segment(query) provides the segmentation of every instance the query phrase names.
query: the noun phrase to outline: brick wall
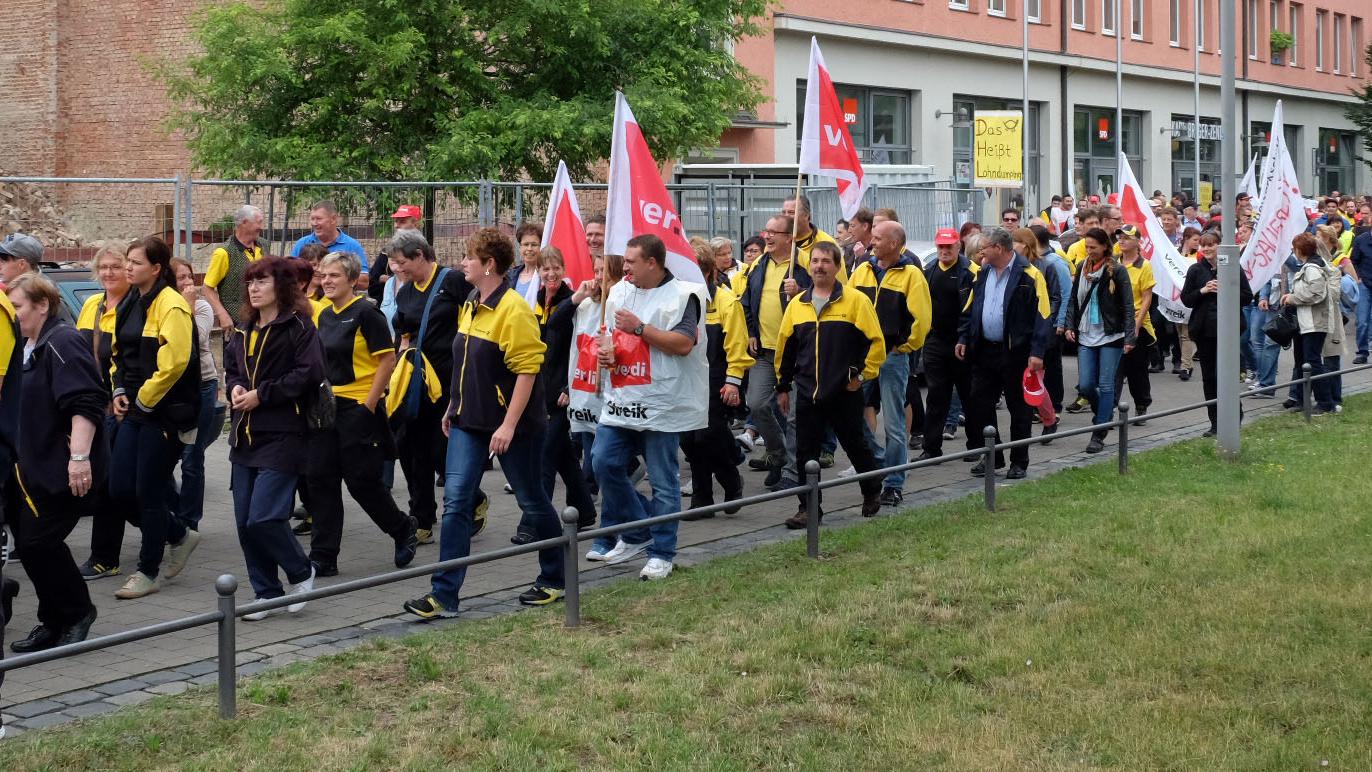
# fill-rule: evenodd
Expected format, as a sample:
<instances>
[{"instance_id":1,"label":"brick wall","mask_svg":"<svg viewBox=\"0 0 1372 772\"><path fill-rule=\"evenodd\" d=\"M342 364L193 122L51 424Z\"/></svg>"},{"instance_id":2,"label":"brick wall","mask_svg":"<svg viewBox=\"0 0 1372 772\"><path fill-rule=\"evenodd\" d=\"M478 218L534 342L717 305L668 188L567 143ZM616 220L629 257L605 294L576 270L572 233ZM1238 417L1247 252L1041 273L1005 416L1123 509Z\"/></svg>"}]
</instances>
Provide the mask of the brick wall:
<instances>
[{"instance_id":1,"label":"brick wall","mask_svg":"<svg viewBox=\"0 0 1372 772\"><path fill-rule=\"evenodd\" d=\"M58 113L58 94L56 53L58 24L56 10L60 0L5 0L5 23L0 25L0 137L4 138L0 148L0 168L30 175L51 175L56 167L57 142L54 131Z\"/></svg>"}]
</instances>

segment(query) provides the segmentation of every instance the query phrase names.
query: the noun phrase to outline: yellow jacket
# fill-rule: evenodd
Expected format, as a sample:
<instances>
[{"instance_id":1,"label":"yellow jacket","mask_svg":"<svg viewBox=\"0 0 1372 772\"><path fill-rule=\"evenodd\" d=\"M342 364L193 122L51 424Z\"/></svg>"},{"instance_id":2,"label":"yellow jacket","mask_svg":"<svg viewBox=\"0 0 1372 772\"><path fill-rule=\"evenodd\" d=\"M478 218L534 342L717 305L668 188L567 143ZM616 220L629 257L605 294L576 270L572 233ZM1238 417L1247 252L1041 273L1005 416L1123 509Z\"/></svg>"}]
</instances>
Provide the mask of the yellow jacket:
<instances>
[{"instance_id":1,"label":"yellow jacket","mask_svg":"<svg viewBox=\"0 0 1372 772\"><path fill-rule=\"evenodd\" d=\"M788 304L781 323L776 351L777 392L795 390L815 401L823 400L845 390L851 378L860 373L864 380L875 380L886 357L886 346L874 307L864 294L848 290L841 284L835 284L833 294L818 315L813 304L813 288L807 289Z\"/></svg>"},{"instance_id":2,"label":"yellow jacket","mask_svg":"<svg viewBox=\"0 0 1372 772\"><path fill-rule=\"evenodd\" d=\"M907 252L884 273L879 283L876 277L875 258L870 258L858 264L848 282L848 286L859 290L873 302L889 352L907 354L922 348L932 322L932 304L927 280L916 257Z\"/></svg>"}]
</instances>

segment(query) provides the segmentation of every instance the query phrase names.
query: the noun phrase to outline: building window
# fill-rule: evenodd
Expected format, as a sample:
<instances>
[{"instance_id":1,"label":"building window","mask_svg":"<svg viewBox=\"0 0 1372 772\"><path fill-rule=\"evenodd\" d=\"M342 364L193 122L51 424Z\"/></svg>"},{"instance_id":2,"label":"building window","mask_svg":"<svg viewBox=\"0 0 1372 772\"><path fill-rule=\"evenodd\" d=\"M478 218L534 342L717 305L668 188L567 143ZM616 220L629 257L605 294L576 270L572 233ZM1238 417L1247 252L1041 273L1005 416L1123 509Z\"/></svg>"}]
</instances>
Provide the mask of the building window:
<instances>
[{"instance_id":1,"label":"building window","mask_svg":"<svg viewBox=\"0 0 1372 772\"><path fill-rule=\"evenodd\" d=\"M1092 194L1105 196L1118 190L1115 113L1114 107L1079 107L1074 110L1073 140L1074 168L1073 194L1080 199ZM1144 113L1136 111L1123 111L1123 128L1119 134L1124 152L1142 187L1147 187L1146 172L1142 156L1143 137L1142 130Z\"/></svg>"},{"instance_id":2,"label":"building window","mask_svg":"<svg viewBox=\"0 0 1372 772\"><path fill-rule=\"evenodd\" d=\"M1181 0L1170 0L1170 10L1169 41L1172 46L1179 47L1181 43L1181 28L1182 24L1181 13Z\"/></svg>"},{"instance_id":3,"label":"building window","mask_svg":"<svg viewBox=\"0 0 1372 772\"><path fill-rule=\"evenodd\" d=\"M949 0L949 9L968 11L969 9L969 0Z\"/></svg>"},{"instance_id":4,"label":"building window","mask_svg":"<svg viewBox=\"0 0 1372 772\"><path fill-rule=\"evenodd\" d=\"M1248 58L1254 60L1258 58L1257 52L1258 50L1258 4L1257 0L1246 0L1246 11L1248 50Z\"/></svg>"},{"instance_id":5,"label":"building window","mask_svg":"<svg viewBox=\"0 0 1372 772\"><path fill-rule=\"evenodd\" d=\"M834 84L854 144L863 162L875 164L911 164L913 158L910 126L912 97L911 92L840 84ZM800 79L797 84L796 150L799 155L799 140L803 133L806 81Z\"/></svg>"},{"instance_id":6,"label":"building window","mask_svg":"<svg viewBox=\"0 0 1372 772\"><path fill-rule=\"evenodd\" d=\"M1317 71L1323 71L1324 67L1325 31L1327 21L1327 12L1321 10L1317 10L1315 16L1315 35L1314 66Z\"/></svg>"},{"instance_id":7,"label":"building window","mask_svg":"<svg viewBox=\"0 0 1372 772\"><path fill-rule=\"evenodd\" d=\"M1188 197L1201 198L1201 185L1209 183L1212 191L1221 175L1221 132L1219 119L1202 117L1198 127L1193 122L1192 116L1187 114L1171 114L1171 130L1172 190L1185 192ZM1199 163L1200 181L1196 181L1196 159L1197 131L1199 131Z\"/></svg>"},{"instance_id":8,"label":"building window","mask_svg":"<svg viewBox=\"0 0 1372 772\"><path fill-rule=\"evenodd\" d=\"M1006 16L1006 0L987 0L987 11L989 15L1000 16Z\"/></svg>"},{"instance_id":9,"label":"building window","mask_svg":"<svg viewBox=\"0 0 1372 772\"><path fill-rule=\"evenodd\" d=\"M1290 22L1289 33L1292 37L1293 41L1289 51L1289 64L1294 67L1299 65L1299 48L1301 36L1301 19L1302 7L1298 4L1292 3L1289 7L1289 20Z\"/></svg>"},{"instance_id":10,"label":"building window","mask_svg":"<svg viewBox=\"0 0 1372 772\"><path fill-rule=\"evenodd\" d=\"M1108 35L1114 35L1116 26L1114 13L1116 0L1101 0L1102 6L1102 10L1101 33Z\"/></svg>"},{"instance_id":11,"label":"building window","mask_svg":"<svg viewBox=\"0 0 1372 772\"><path fill-rule=\"evenodd\" d=\"M1362 20L1354 17L1351 21L1351 37L1350 42L1351 54L1350 59L1349 74L1354 77L1358 77L1359 73L1359 60L1364 54L1365 49L1363 44L1362 31Z\"/></svg>"},{"instance_id":12,"label":"building window","mask_svg":"<svg viewBox=\"0 0 1372 772\"><path fill-rule=\"evenodd\" d=\"M1353 133L1319 128L1319 146L1316 152L1316 181L1320 189L1311 193L1327 193L1334 190L1347 191L1355 188L1354 171L1355 173L1354 152L1356 145L1356 137Z\"/></svg>"},{"instance_id":13,"label":"building window","mask_svg":"<svg viewBox=\"0 0 1372 772\"><path fill-rule=\"evenodd\" d=\"M1025 0L1026 14L1029 22L1034 23L1041 23L1041 8L1042 0Z\"/></svg>"},{"instance_id":14,"label":"building window","mask_svg":"<svg viewBox=\"0 0 1372 772\"><path fill-rule=\"evenodd\" d=\"M1144 8L1145 4L1144 0L1131 0L1130 5L1131 11L1130 24L1131 38L1135 40L1143 40L1144 36L1143 29L1145 14Z\"/></svg>"},{"instance_id":15,"label":"building window","mask_svg":"<svg viewBox=\"0 0 1372 772\"><path fill-rule=\"evenodd\" d=\"M1205 0L1195 0L1194 6L1195 14L1195 44L1197 49L1202 52L1206 50L1205 46L1206 34L1206 5Z\"/></svg>"},{"instance_id":16,"label":"building window","mask_svg":"<svg viewBox=\"0 0 1372 772\"><path fill-rule=\"evenodd\" d=\"M1272 32L1281 31L1280 23L1281 19L1281 8L1279 0L1270 0L1269 7L1269 20ZM1270 60L1272 64L1281 65L1284 60L1282 52L1272 50L1270 56Z\"/></svg>"},{"instance_id":17,"label":"building window","mask_svg":"<svg viewBox=\"0 0 1372 772\"><path fill-rule=\"evenodd\" d=\"M1344 35L1344 15L1335 13L1333 25L1333 47L1332 66L1333 73L1338 74L1342 72L1342 62Z\"/></svg>"},{"instance_id":18,"label":"building window","mask_svg":"<svg viewBox=\"0 0 1372 772\"><path fill-rule=\"evenodd\" d=\"M1086 0L1071 0L1072 6L1072 27L1081 30L1086 30Z\"/></svg>"}]
</instances>

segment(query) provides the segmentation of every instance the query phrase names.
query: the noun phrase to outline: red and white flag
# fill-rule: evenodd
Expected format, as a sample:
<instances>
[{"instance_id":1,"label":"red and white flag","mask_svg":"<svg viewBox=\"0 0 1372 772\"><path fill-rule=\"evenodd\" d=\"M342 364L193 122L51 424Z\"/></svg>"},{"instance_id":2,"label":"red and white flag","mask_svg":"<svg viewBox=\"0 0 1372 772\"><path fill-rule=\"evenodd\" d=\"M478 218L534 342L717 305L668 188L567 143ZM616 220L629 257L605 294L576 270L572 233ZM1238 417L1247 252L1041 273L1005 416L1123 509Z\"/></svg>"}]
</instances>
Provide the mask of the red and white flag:
<instances>
[{"instance_id":1,"label":"red and white flag","mask_svg":"<svg viewBox=\"0 0 1372 772\"><path fill-rule=\"evenodd\" d=\"M1264 162L1264 186L1257 224L1240 258L1239 264L1244 271L1251 287L1260 287L1276 275L1292 251L1292 240L1308 228L1308 220L1305 210L1305 200L1300 192L1298 179L1284 138L1282 104L1280 100L1276 103L1267 157Z\"/></svg>"},{"instance_id":2,"label":"red and white flag","mask_svg":"<svg viewBox=\"0 0 1372 772\"><path fill-rule=\"evenodd\" d=\"M564 161L559 161L543 229L542 248L555 247L564 255L565 279L572 287L579 287L581 282L594 279L594 269L575 192L572 186ZM540 282L535 282L531 285L536 296Z\"/></svg>"},{"instance_id":3,"label":"red and white flag","mask_svg":"<svg viewBox=\"0 0 1372 772\"><path fill-rule=\"evenodd\" d=\"M799 167L799 172L835 178L844 219L851 219L860 207L867 184L857 151L850 134L842 107L816 39L812 36Z\"/></svg>"},{"instance_id":4,"label":"red and white flag","mask_svg":"<svg viewBox=\"0 0 1372 772\"><path fill-rule=\"evenodd\" d=\"M695 254L685 235L683 226L661 177L658 165L654 159L639 126L622 93L617 92L610 164L605 246L606 254L623 255L629 240L638 235L651 234L663 239L667 253L667 268L676 278L704 285L704 277L696 261Z\"/></svg>"},{"instance_id":5,"label":"red and white flag","mask_svg":"<svg viewBox=\"0 0 1372 772\"><path fill-rule=\"evenodd\" d=\"M1158 298L1158 309L1170 320L1176 323L1185 323L1189 318L1189 310L1180 302L1179 297L1189 265L1170 240L1140 187L1125 156L1121 154L1119 160L1121 187L1119 205L1124 222L1138 227L1141 231L1140 252L1152 265L1155 284L1154 293Z\"/></svg>"}]
</instances>

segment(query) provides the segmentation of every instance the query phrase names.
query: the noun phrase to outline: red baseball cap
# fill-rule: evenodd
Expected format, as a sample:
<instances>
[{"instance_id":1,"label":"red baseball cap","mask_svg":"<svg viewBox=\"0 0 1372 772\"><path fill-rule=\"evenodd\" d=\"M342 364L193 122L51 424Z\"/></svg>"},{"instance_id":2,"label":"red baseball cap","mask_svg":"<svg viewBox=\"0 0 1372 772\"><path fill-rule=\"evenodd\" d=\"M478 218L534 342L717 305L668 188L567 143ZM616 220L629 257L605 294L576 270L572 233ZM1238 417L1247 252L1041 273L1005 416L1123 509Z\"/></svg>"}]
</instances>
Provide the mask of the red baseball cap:
<instances>
[{"instance_id":1,"label":"red baseball cap","mask_svg":"<svg viewBox=\"0 0 1372 772\"><path fill-rule=\"evenodd\" d=\"M1119 201L1119 193L1111 193L1107 195L1107 203L1114 205L1118 205Z\"/></svg>"},{"instance_id":2,"label":"red baseball cap","mask_svg":"<svg viewBox=\"0 0 1372 772\"><path fill-rule=\"evenodd\" d=\"M937 230L934 241L936 245L949 245L959 243L959 236L956 230L949 228L945 228Z\"/></svg>"},{"instance_id":3,"label":"red baseball cap","mask_svg":"<svg viewBox=\"0 0 1372 772\"><path fill-rule=\"evenodd\" d=\"M422 219L422 211L420 207L415 205L402 205L391 215L392 219L408 218L417 219Z\"/></svg>"},{"instance_id":4,"label":"red baseball cap","mask_svg":"<svg viewBox=\"0 0 1372 772\"><path fill-rule=\"evenodd\" d=\"M1094 194L1089 196L1088 201L1093 204L1100 204L1100 199L1099 195Z\"/></svg>"}]
</instances>

